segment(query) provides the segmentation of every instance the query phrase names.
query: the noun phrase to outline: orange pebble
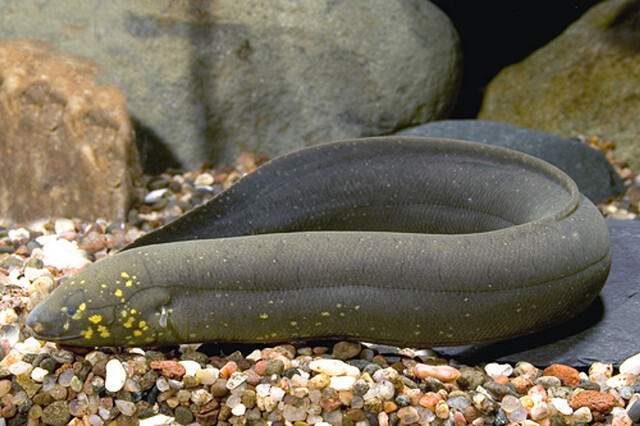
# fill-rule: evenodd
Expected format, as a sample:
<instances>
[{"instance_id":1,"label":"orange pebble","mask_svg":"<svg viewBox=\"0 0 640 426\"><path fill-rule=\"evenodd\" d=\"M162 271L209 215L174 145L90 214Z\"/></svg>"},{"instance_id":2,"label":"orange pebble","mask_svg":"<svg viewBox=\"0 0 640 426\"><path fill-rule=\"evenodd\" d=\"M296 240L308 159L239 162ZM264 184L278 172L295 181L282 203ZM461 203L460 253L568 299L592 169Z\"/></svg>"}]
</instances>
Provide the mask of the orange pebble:
<instances>
[{"instance_id":1,"label":"orange pebble","mask_svg":"<svg viewBox=\"0 0 640 426\"><path fill-rule=\"evenodd\" d=\"M505 384L509 382L509 377L505 375L500 375L494 379L494 381L501 384Z\"/></svg>"},{"instance_id":2,"label":"orange pebble","mask_svg":"<svg viewBox=\"0 0 640 426\"><path fill-rule=\"evenodd\" d=\"M413 375L421 379L428 377L432 377L444 382L448 382L456 380L460 375L460 371L453 367L445 365L431 365L419 363L413 367L412 372Z\"/></svg>"},{"instance_id":3,"label":"orange pebble","mask_svg":"<svg viewBox=\"0 0 640 426\"><path fill-rule=\"evenodd\" d=\"M418 403L434 412L435 407L439 401L443 400L442 396L438 393L432 392L426 392L420 399Z\"/></svg>"},{"instance_id":4,"label":"orange pebble","mask_svg":"<svg viewBox=\"0 0 640 426\"><path fill-rule=\"evenodd\" d=\"M239 370L238 369L237 364L233 361L228 361L220 370L220 377L227 379L228 378L235 372Z\"/></svg>"}]
</instances>

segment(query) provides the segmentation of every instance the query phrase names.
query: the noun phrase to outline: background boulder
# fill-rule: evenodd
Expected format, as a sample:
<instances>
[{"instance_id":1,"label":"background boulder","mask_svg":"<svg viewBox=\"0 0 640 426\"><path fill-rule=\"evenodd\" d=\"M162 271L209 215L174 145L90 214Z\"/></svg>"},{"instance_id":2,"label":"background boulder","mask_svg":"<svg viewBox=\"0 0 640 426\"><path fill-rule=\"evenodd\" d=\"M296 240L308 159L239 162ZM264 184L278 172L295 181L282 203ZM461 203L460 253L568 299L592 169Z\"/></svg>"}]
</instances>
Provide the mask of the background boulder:
<instances>
[{"instance_id":1,"label":"background boulder","mask_svg":"<svg viewBox=\"0 0 640 426\"><path fill-rule=\"evenodd\" d=\"M446 15L427 0L304 0L293 2L275 2L223 0L106 2L97 0L72 0L61 2L26 0L3 6L0 16L0 37L32 37L56 43L63 51L89 56L104 65L104 79L118 84L124 91L136 122L143 158L149 171L157 171L169 164L166 154L172 154L178 165L193 168L207 161L230 161L243 150L274 156L323 141L388 133L400 128L447 116L455 102L459 84L461 59L458 35Z\"/></svg>"},{"instance_id":2,"label":"background boulder","mask_svg":"<svg viewBox=\"0 0 640 426\"><path fill-rule=\"evenodd\" d=\"M607 0L593 7L552 42L537 51L521 62L502 70L489 85L478 118L505 122L528 128L542 130L562 136L597 135L612 139L617 143L616 158L627 161L633 168L640 168L640 122L636 119L640 114L640 86L638 78L640 67L640 2L632 0Z\"/></svg>"}]
</instances>

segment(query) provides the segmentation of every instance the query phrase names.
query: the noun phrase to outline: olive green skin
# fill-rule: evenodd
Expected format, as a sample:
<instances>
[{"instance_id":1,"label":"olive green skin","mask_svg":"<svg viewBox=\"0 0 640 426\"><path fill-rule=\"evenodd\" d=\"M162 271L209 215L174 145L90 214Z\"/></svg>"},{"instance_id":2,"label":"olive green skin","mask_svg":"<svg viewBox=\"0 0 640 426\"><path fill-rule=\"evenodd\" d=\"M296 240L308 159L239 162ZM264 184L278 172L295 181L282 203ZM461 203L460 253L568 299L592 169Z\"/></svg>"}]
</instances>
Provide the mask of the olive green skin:
<instances>
[{"instance_id":1,"label":"olive green skin","mask_svg":"<svg viewBox=\"0 0 640 426\"><path fill-rule=\"evenodd\" d=\"M275 159L239 181L227 191L170 224L139 239L114 256L99 261L59 287L32 311L27 321L38 338L83 346L131 346L202 342L275 342L335 337L422 347L450 346L499 340L536 331L573 317L596 298L608 275L611 260L608 230L598 210L577 189L572 180L550 164L515 151L474 143L440 139L387 137L337 142L313 147Z\"/></svg>"}]
</instances>

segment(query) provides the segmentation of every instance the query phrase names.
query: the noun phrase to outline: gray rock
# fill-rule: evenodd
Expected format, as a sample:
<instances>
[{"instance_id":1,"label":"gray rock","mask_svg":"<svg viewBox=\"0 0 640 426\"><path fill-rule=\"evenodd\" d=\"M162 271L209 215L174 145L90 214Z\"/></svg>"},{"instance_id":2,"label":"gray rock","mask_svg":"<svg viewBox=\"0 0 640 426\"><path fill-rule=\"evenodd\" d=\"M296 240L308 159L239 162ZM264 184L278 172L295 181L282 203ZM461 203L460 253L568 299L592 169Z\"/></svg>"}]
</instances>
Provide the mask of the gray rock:
<instances>
[{"instance_id":1,"label":"gray rock","mask_svg":"<svg viewBox=\"0 0 640 426\"><path fill-rule=\"evenodd\" d=\"M141 125L137 128L146 130L140 139L163 142L184 167L195 167L205 160L230 161L243 150L274 156L327 140L388 133L405 126L445 117L454 104L460 79L460 51L458 35L446 15L427 0L304 0L293 2L275 2L223 0L173 1L120 1L72 0L61 2L26 0L2 6L0 17L0 38L32 37L56 43L63 51L92 57L104 65L104 78L120 85L127 96L131 112ZM152 156L159 148L142 149Z\"/></svg>"},{"instance_id":2,"label":"gray rock","mask_svg":"<svg viewBox=\"0 0 640 426\"><path fill-rule=\"evenodd\" d=\"M523 60L502 70L488 85L478 118L499 121L545 131L562 136L595 135L614 140L617 144L616 158L627 161L635 169L640 168L640 122L636 119L640 113L640 87L637 76L640 65L640 57L637 53L640 45L640 5L637 0L608 0L599 3L590 9L558 37Z\"/></svg>"},{"instance_id":3,"label":"gray rock","mask_svg":"<svg viewBox=\"0 0 640 426\"><path fill-rule=\"evenodd\" d=\"M640 321L636 320L640 314L640 275L637 270L640 263L640 222L606 219L611 234L612 252L612 265L610 275L598 299L585 311L573 319L550 329L518 338L491 344L437 349L440 353L470 364L493 361L514 363L524 359L538 366L546 366L557 363L586 368L596 361L613 363L617 367L627 358L638 353L638 337L640 333Z\"/></svg>"},{"instance_id":4,"label":"gray rock","mask_svg":"<svg viewBox=\"0 0 640 426\"><path fill-rule=\"evenodd\" d=\"M599 202L608 197L616 196L625 190L617 174L601 152L596 151L574 139L563 138L538 131L534 131L507 124L484 120L446 120L429 123L401 131L398 135L441 137L474 141L508 148L526 153L542 159L558 167L570 176L577 184L581 192L595 203Z\"/></svg>"}]
</instances>

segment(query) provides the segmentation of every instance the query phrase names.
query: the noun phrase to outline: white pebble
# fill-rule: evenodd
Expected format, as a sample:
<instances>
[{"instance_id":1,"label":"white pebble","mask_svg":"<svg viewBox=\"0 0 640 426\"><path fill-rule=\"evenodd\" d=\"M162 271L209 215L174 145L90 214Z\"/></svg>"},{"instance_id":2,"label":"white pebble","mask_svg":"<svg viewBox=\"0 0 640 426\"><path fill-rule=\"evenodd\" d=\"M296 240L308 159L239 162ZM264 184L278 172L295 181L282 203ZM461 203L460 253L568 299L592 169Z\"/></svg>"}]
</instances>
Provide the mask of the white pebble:
<instances>
[{"instance_id":1,"label":"white pebble","mask_svg":"<svg viewBox=\"0 0 640 426\"><path fill-rule=\"evenodd\" d=\"M157 415L144 419L140 419L139 424L141 426L161 426L168 425L173 423L174 419L162 414L157 414Z\"/></svg>"},{"instance_id":2,"label":"white pebble","mask_svg":"<svg viewBox=\"0 0 640 426\"><path fill-rule=\"evenodd\" d=\"M552 404L559 413L567 416L573 414L573 410L570 406L568 401L566 399L562 398L555 397L550 399Z\"/></svg>"},{"instance_id":3,"label":"white pebble","mask_svg":"<svg viewBox=\"0 0 640 426\"><path fill-rule=\"evenodd\" d=\"M358 368L345 363L343 361L331 359L321 359L309 362L309 368L313 371L325 374L329 376L334 376L347 375L357 377L360 375L360 371Z\"/></svg>"},{"instance_id":4,"label":"white pebble","mask_svg":"<svg viewBox=\"0 0 640 426\"><path fill-rule=\"evenodd\" d=\"M270 391L270 395L273 399L277 401L281 401L284 397L285 396L285 392L282 388L276 387L271 387Z\"/></svg>"},{"instance_id":5,"label":"white pebble","mask_svg":"<svg viewBox=\"0 0 640 426\"><path fill-rule=\"evenodd\" d=\"M18 317L15 311L11 308L6 308L8 309L1 310L0 313L0 326L5 326L13 323L16 322Z\"/></svg>"},{"instance_id":6,"label":"white pebble","mask_svg":"<svg viewBox=\"0 0 640 426\"><path fill-rule=\"evenodd\" d=\"M123 387L126 380L127 376L126 372L120 360L112 359L107 363L106 368L105 387L107 391L114 393L120 391Z\"/></svg>"},{"instance_id":7,"label":"white pebble","mask_svg":"<svg viewBox=\"0 0 640 426\"><path fill-rule=\"evenodd\" d=\"M241 403L232 408L231 413L235 416L242 416L244 415L246 411L246 406L243 404Z\"/></svg>"},{"instance_id":8,"label":"white pebble","mask_svg":"<svg viewBox=\"0 0 640 426\"><path fill-rule=\"evenodd\" d=\"M195 186L211 186L214 182L215 181L214 176L209 173L202 173L195 178L194 183Z\"/></svg>"},{"instance_id":9,"label":"white pebble","mask_svg":"<svg viewBox=\"0 0 640 426\"><path fill-rule=\"evenodd\" d=\"M260 350L258 349L256 349L245 358L248 360L250 360L256 362L262 359L262 355Z\"/></svg>"},{"instance_id":10,"label":"white pebble","mask_svg":"<svg viewBox=\"0 0 640 426\"><path fill-rule=\"evenodd\" d=\"M18 361L10 365L8 369L10 373L16 376L23 374L29 374L34 369L33 365L23 361Z\"/></svg>"},{"instance_id":11,"label":"white pebble","mask_svg":"<svg viewBox=\"0 0 640 426\"><path fill-rule=\"evenodd\" d=\"M503 375L508 377L513 374L513 367L509 364L499 364L494 362L486 365L484 369L487 374L493 379Z\"/></svg>"},{"instance_id":12,"label":"white pebble","mask_svg":"<svg viewBox=\"0 0 640 426\"><path fill-rule=\"evenodd\" d=\"M591 410L587 407L580 407L573 413L572 418L575 423L587 423L591 421L592 419L592 415Z\"/></svg>"},{"instance_id":13,"label":"white pebble","mask_svg":"<svg viewBox=\"0 0 640 426\"><path fill-rule=\"evenodd\" d=\"M25 278L32 282L39 278L43 276L52 277L51 273L48 269L44 268L40 268L26 267L24 270L24 274Z\"/></svg>"},{"instance_id":14,"label":"white pebble","mask_svg":"<svg viewBox=\"0 0 640 426\"><path fill-rule=\"evenodd\" d=\"M270 391L271 385L262 383L263 384L258 384L255 389L257 396L264 397L268 396Z\"/></svg>"},{"instance_id":15,"label":"white pebble","mask_svg":"<svg viewBox=\"0 0 640 426\"><path fill-rule=\"evenodd\" d=\"M185 375L194 376L195 376L198 371L202 369L201 368L200 364L194 361L190 360L184 360L178 362L183 365L185 368Z\"/></svg>"},{"instance_id":16,"label":"white pebble","mask_svg":"<svg viewBox=\"0 0 640 426\"><path fill-rule=\"evenodd\" d=\"M335 376L331 377L329 387L339 391L344 390L350 390L355 382L356 378L352 376Z\"/></svg>"},{"instance_id":17,"label":"white pebble","mask_svg":"<svg viewBox=\"0 0 640 426\"><path fill-rule=\"evenodd\" d=\"M19 228L15 229L9 230L7 234L10 240L15 241L19 241L25 239L29 239L30 237L30 233L27 229L23 228Z\"/></svg>"},{"instance_id":18,"label":"white pebble","mask_svg":"<svg viewBox=\"0 0 640 426\"><path fill-rule=\"evenodd\" d=\"M12 269L9 273L9 285L16 286L25 289L29 287L31 283L20 271L16 269Z\"/></svg>"},{"instance_id":19,"label":"white pebble","mask_svg":"<svg viewBox=\"0 0 640 426\"><path fill-rule=\"evenodd\" d=\"M630 373L636 375L640 375L640 353L639 353L629 358L628 358L621 364L619 369L620 373Z\"/></svg>"},{"instance_id":20,"label":"white pebble","mask_svg":"<svg viewBox=\"0 0 640 426\"><path fill-rule=\"evenodd\" d=\"M209 366L206 368L196 371L195 376L199 379L202 384L209 385L214 383L219 377L219 369Z\"/></svg>"},{"instance_id":21,"label":"white pebble","mask_svg":"<svg viewBox=\"0 0 640 426\"><path fill-rule=\"evenodd\" d=\"M148 192L144 198L144 203L149 204L153 204L162 198L162 197L168 190L168 188L160 188L162 189L158 189Z\"/></svg>"},{"instance_id":22,"label":"white pebble","mask_svg":"<svg viewBox=\"0 0 640 426\"><path fill-rule=\"evenodd\" d=\"M60 218L55 221L54 226L54 230L56 234L71 233L75 232L75 227L74 222L70 220L65 218Z\"/></svg>"},{"instance_id":23,"label":"white pebble","mask_svg":"<svg viewBox=\"0 0 640 426\"><path fill-rule=\"evenodd\" d=\"M42 249L44 255L43 264L53 266L58 269L75 268L79 269L91 262L87 259L87 253L78 247L77 242L73 242L63 239L59 239L54 236L41 236L35 240L43 246Z\"/></svg>"},{"instance_id":24,"label":"white pebble","mask_svg":"<svg viewBox=\"0 0 640 426\"><path fill-rule=\"evenodd\" d=\"M41 384L44 379L44 377L48 375L49 373L48 371L44 369L39 367L35 367L32 371L31 374L31 378L35 381Z\"/></svg>"}]
</instances>

